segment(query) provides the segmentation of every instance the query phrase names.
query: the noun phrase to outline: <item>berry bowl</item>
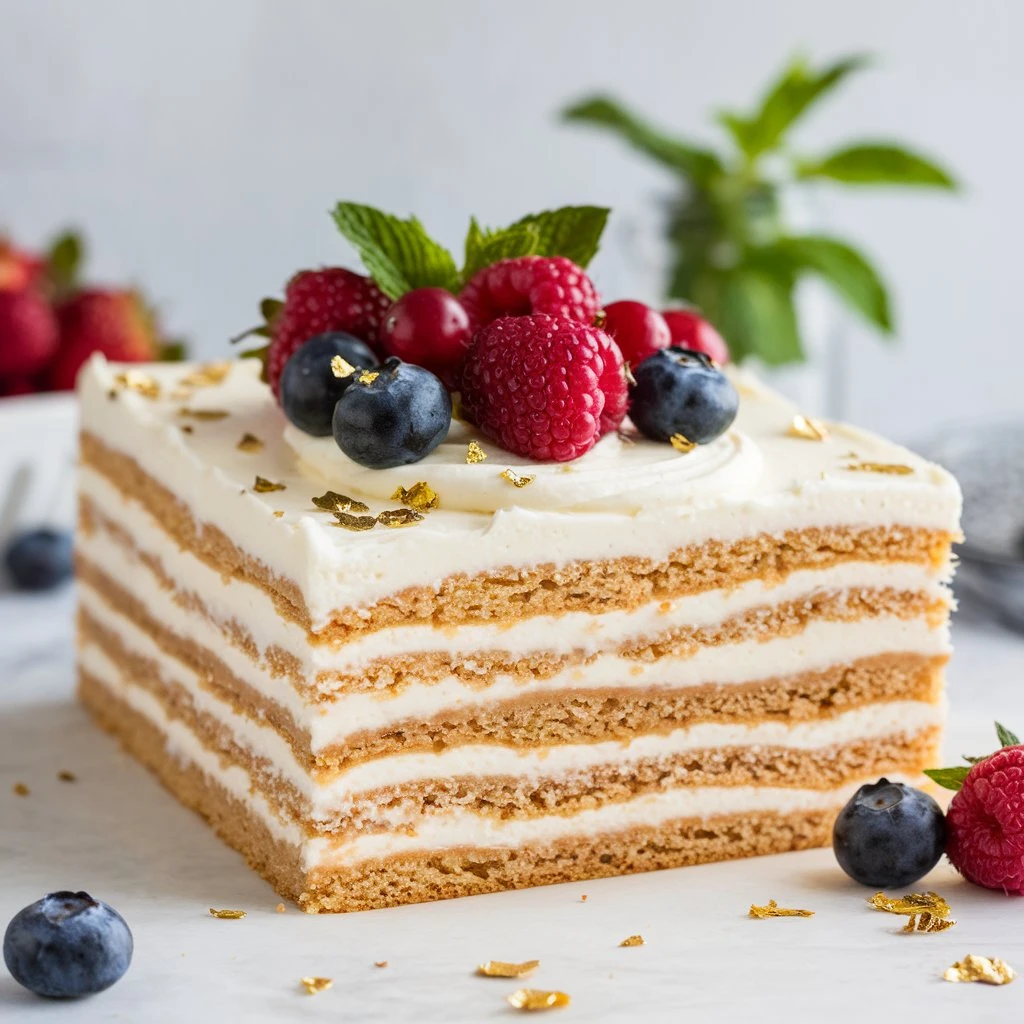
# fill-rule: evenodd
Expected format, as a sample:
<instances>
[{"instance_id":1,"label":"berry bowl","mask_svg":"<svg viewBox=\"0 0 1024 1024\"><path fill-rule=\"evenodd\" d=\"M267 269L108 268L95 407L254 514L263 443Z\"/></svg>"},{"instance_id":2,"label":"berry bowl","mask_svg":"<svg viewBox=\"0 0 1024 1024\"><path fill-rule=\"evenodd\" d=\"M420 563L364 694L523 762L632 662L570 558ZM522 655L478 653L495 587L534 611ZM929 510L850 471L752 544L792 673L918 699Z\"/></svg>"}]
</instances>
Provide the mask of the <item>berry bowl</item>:
<instances>
[{"instance_id":1,"label":"berry bowl","mask_svg":"<svg viewBox=\"0 0 1024 1024\"><path fill-rule=\"evenodd\" d=\"M74 393L50 393L0 399L0 550L6 551L13 538L26 531L46 526L62 532L73 528L75 517L75 467L77 456L77 401ZM6 587L9 581L3 580L0 587Z\"/></svg>"}]
</instances>

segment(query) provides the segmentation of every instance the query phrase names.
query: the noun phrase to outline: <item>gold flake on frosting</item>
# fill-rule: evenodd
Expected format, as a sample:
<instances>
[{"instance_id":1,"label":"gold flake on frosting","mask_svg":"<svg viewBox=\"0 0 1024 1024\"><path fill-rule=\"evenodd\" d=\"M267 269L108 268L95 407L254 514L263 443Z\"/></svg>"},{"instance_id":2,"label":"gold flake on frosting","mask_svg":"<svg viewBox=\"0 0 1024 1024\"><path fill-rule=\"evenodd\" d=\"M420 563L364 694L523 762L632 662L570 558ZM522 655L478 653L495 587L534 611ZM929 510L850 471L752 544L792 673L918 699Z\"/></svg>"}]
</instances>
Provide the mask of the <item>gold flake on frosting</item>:
<instances>
[{"instance_id":1,"label":"gold flake on frosting","mask_svg":"<svg viewBox=\"0 0 1024 1024\"><path fill-rule=\"evenodd\" d=\"M259 437L249 432L245 432L236 446L237 450L247 453L256 453L261 451L264 447L264 443Z\"/></svg>"},{"instance_id":2,"label":"gold flake on frosting","mask_svg":"<svg viewBox=\"0 0 1024 1024\"><path fill-rule=\"evenodd\" d=\"M773 898L765 906L751 905L748 914L750 918L761 919L787 917L801 917L806 918L814 916L814 911L802 909L781 908Z\"/></svg>"},{"instance_id":3,"label":"gold flake on frosting","mask_svg":"<svg viewBox=\"0 0 1024 1024\"><path fill-rule=\"evenodd\" d=\"M910 475L914 473L913 468L904 464L865 461L847 464L844 468L848 471L859 472L866 472L893 475Z\"/></svg>"},{"instance_id":4,"label":"gold flake on frosting","mask_svg":"<svg viewBox=\"0 0 1024 1024\"><path fill-rule=\"evenodd\" d=\"M468 444L465 458L466 464L477 464L481 463L487 459L488 455L477 441L471 440Z\"/></svg>"},{"instance_id":5,"label":"gold flake on frosting","mask_svg":"<svg viewBox=\"0 0 1024 1024\"><path fill-rule=\"evenodd\" d=\"M333 984L333 979L323 977L307 976L300 979L300 983L309 995L314 995L327 990L331 988Z\"/></svg>"},{"instance_id":6,"label":"gold flake on frosting","mask_svg":"<svg viewBox=\"0 0 1024 1024\"><path fill-rule=\"evenodd\" d=\"M423 514L408 508L381 511L375 519L383 526L391 528L398 528L412 525L424 519Z\"/></svg>"},{"instance_id":7,"label":"gold flake on frosting","mask_svg":"<svg viewBox=\"0 0 1024 1024\"><path fill-rule=\"evenodd\" d=\"M333 525L357 532L365 531L373 529L377 522L376 517L365 515L354 515L347 512L335 512L334 515L336 521Z\"/></svg>"},{"instance_id":8,"label":"gold flake on frosting","mask_svg":"<svg viewBox=\"0 0 1024 1024\"><path fill-rule=\"evenodd\" d=\"M530 960L519 963L514 963L490 960L477 965L477 973L487 977L510 978L521 978L531 973L540 966L540 960Z\"/></svg>"},{"instance_id":9,"label":"gold flake on frosting","mask_svg":"<svg viewBox=\"0 0 1024 1024\"><path fill-rule=\"evenodd\" d=\"M328 489L323 495L314 497L311 499L314 506L321 510L333 513L340 512L365 513L369 511L369 506L358 500Z\"/></svg>"},{"instance_id":10,"label":"gold flake on frosting","mask_svg":"<svg viewBox=\"0 0 1024 1024\"><path fill-rule=\"evenodd\" d=\"M392 500L398 501L402 504L421 512L436 509L440 503L440 499L438 495L425 480L414 483L409 489L399 486L391 496Z\"/></svg>"},{"instance_id":11,"label":"gold flake on frosting","mask_svg":"<svg viewBox=\"0 0 1024 1024\"><path fill-rule=\"evenodd\" d=\"M1013 981L1016 977L1016 972L1011 966L1001 959L968 954L962 961L956 962L943 973L944 980L957 983L979 982L995 985L1002 985Z\"/></svg>"},{"instance_id":12,"label":"gold flake on frosting","mask_svg":"<svg viewBox=\"0 0 1024 1024\"><path fill-rule=\"evenodd\" d=\"M567 1007L571 1002L569 994L557 991L548 991L524 988L518 990L507 997L507 1001L513 1008L526 1011L539 1011Z\"/></svg>"},{"instance_id":13,"label":"gold flake on frosting","mask_svg":"<svg viewBox=\"0 0 1024 1024\"><path fill-rule=\"evenodd\" d=\"M336 378L344 379L356 372L356 368L340 355L334 355L330 362L332 373Z\"/></svg>"},{"instance_id":14,"label":"gold flake on frosting","mask_svg":"<svg viewBox=\"0 0 1024 1024\"><path fill-rule=\"evenodd\" d=\"M118 373L113 377L116 390L124 389L132 390L149 399L156 399L160 397L161 391L159 383L151 376L135 369L131 369Z\"/></svg>"},{"instance_id":15,"label":"gold flake on frosting","mask_svg":"<svg viewBox=\"0 0 1024 1024\"><path fill-rule=\"evenodd\" d=\"M234 909L217 909L210 907L209 914L213 917L219 919L224 919L237 920L246 917L246 911Z\"/></svg>"},{"instance_id":16,"label":"gold flake on frosting","mask_svg":"<svg viewBox=\"0 0 1024 1024\"><path fill-rule=\"evenodd\" d=\"M787 430L788 436L818 442L827 440L829 435L828 430L824 423L819 420L801 415L795 415L792 420Z\"/></svg>"},{"instance_id":17,"label":"gold flake on frosting","mask_svg":"<svg viewBox=\"0 0 1024 1024\"><path fill-rule=\"evenodd\" d=\"M194 419L200 421L207 421L211 422L221 420L229 416L228 412L224 410L212 409L194 409L183 406L178 411L179 416Z\"/></svg>"},{"instance_id":18,"label":"gold flake on frosting","mask_svg":"<svg viewBox=\"0 0 1024 1024\"><path fill-rule=\"evenodd\" d=\"M688 439L682 433L675 433L670 438L670 442L673 448L678 452L685 454L694 450L696 444Z\"/></svg>"},{"instance_id":19,"label":"gold flake on frosting","mask_svg":"<svg viewBox=\"0 0 1024 1024\"><path fill-rule=\"evenodd\" d=\"M642 946L646 944L645 940L642 935L636 934L627 937L619 943L619 947L635 947Z\"/></svg>"},{"instance_id":20,"label":"gold flake on frosting","mask_svg":"<svg viewBox=\"0 0 1024 1024\"><path fill-rule=\"evenodd\" d=\"M510 468L507 468L498 475L518 489L524 488L534 481L535 477L531 475L520 475Z\"/></svg>"},{"instance_id":21,"label":"gold flake on frosting","mask_svg":"<svg viewBox=\"0 0 1024 1024\"><path fill-rule=\"evenodd\" d=\"M217 362L201 364L178 381L179 388L194 388L211 387L223 383L231 369L231 361L221 361Z\"/></svg>"},{"instance_id":22,"label":"gold flake on frosting","mask_svg":"<svg viewBox=\"0 0 1024 1024\"><path fill-rule=\"evenodd\" d=\"M286 490L286 485L278 482L271 481L261 476L257 475L252 488L256 493L269 493Z\"/></svg>"}]
</instances>

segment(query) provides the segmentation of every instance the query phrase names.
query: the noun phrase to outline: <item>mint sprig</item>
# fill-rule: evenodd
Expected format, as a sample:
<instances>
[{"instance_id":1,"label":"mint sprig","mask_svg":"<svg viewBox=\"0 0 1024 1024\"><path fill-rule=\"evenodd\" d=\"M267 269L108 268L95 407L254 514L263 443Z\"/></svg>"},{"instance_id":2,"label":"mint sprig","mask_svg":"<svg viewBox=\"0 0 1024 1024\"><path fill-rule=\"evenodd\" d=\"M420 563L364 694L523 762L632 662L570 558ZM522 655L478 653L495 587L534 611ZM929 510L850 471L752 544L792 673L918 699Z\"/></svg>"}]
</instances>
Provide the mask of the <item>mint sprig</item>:
<instances>
[{"instance_id":1,"label":"mint sprig","mask_svg":"<svg viewBox=\"0 0 1024 1024\"><path fill-rule=\"evenodd\" d=\"M958 792L962 787L969 773L975 765L988 759L991 755L977 757L963 756L968 765L936 769L926 769L923 773L940 786ZM1016 734L996 721L995 726L1000 749L1021 744Z\"/></svg>"}]
</instances>

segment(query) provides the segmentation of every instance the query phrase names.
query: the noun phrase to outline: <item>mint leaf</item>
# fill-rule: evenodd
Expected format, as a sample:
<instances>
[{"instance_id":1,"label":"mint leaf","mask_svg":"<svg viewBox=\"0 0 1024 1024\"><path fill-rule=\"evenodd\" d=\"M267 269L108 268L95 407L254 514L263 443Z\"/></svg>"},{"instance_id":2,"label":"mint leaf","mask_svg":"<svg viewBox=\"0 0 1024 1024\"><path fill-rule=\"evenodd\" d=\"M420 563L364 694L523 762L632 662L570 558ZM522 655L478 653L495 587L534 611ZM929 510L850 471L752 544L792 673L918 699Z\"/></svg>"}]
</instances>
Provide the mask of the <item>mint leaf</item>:
<instances>
[{"instance_id":1,"label":"mint leaf","mask_svg":"<svg viewBox=\"0 0 1024 1024\"><path fill-rule=\"evenodd\" d=\"M52 244L46 258L48 276L56 298L61 298L71 292L77 283L79 270L84 256L84 249L81 238L77 233L69 231L59 236Z\"/></svg>"},{"instance_id":2,"label":"mint leaf","mask_svg":"<svg viewBox=\"0 0 1024 1024\"><path fill-rule=\"evenodd\" d=\"M788 259L796 272L812 272L829 284L844 300L884 334L890 334L893 329L892 315L887 290L879 274L865 256L849 244L830 237L807 235L780 239L774 247L784 258Z\"/></svg>"},{"instance_id":3,"label":"mint leaf","mask_svg":"<svg viewBox=\"0 0 1024 1024\"><path fill-rule=\"evenodd\" d=\"M610 212L608 208L589 206L570 206L526 216L512 225L509 231L523 227L530 227L536 230L537 242L534 251L537 255L566 257L585 269L595 255Z\"/></svg>"},{"instance_id":4,"label":"mint leaf","mask_svg":"<svg viewBox=\"0 0 1024 1024\"><path fill-rule=\"evenodd\" d=\"M465 263L462 273L463 283L478 271L502 259L537 254L540 241L540 234L537 228L530 224L521 224L495 231L491 231L481 228L475 219L471 220L465 243Z\"/></svg>"},{"instance_id":5,"label":"mint leaf","mask_svg":"<svg viewBox=\"0 0 1024 1024\"><path fill-rule=\"evenodd\" d=\"M792 283L783 276L758 267L741 266L728 274L723 284L720 299L719 327L733 350L740 358L754 354L769 366L803 361L805 357L800 340L792 294Z\"/></svg>"},{"instance_id":6,"label":"mint leaf","mask_svg":"<svg viewBox=\"0 0 1024 1024\"><path fill-rule=\"evenodd\" d=\"M874 184L934 187L952 190L957 189L957 183L948 172L933 161L895 144L866 142L848 146L818 160L802 161L797 165L797 175L801 178L824 178L848 184Z\"/></svg>"},{"instance_id":7,"label":"mint leaf","mask_svg":"<svg viewBox=\"0 0 1024 1024\"><path fill-rule=\"evenodd\" d=\"M341 202L334 209L333 218L340 232L357 250L368 272L383 292L393 299L414 288L434 286L452 290L458 289L459 275L453 257L445 248L430 238L420 222L414 217L404 220L362 204Z\"/></svg>"},{"instance_id":8,"label":"mint leaf","mask_svg":"<svg viewBox=\"0 0 1024 1024\"><path fill-rule=\"evenodd\" d=\"M960 790L971 768L966 766L958 766L950 768L934 769L925 769L924 774L937 784L945 788L956 791Z\"/></svg>"},{"instance_id":9,"label":"mint leaf","mask_svg":"<svg viewBox=\"0 0 1024 1024\"><path fill-rule=\"evenodd\" d=\"M261 300L259 308L262 315L267 325L271 325L276 317L284 307L284 301L277 299L268 297Z\"/></svg>"},{"instance_id":10,"label":"mint leaf","mask_svg":"<svg viewBox=\"0 0 1024 1024\"><path fill-rule=\"evenodd\" d=\"M995 725L997 736L1001 747L1015 746L1020 745L1020 740L1017 735L996 721Z\"/></svg>"},{"instance_id":11,"label":"mint leaf","mask_svg":"<svg viewBox=\"0 0 1024 1024\"><path fill-rule=\"evenodd\" d=\"M594 96L567 107L561 113L565 121L586 124L606 129L663 165L703 185L725 172L719 157L711 150L671 136L654 127L611 98L603 96Z\"/></svg>"}]
</instances>

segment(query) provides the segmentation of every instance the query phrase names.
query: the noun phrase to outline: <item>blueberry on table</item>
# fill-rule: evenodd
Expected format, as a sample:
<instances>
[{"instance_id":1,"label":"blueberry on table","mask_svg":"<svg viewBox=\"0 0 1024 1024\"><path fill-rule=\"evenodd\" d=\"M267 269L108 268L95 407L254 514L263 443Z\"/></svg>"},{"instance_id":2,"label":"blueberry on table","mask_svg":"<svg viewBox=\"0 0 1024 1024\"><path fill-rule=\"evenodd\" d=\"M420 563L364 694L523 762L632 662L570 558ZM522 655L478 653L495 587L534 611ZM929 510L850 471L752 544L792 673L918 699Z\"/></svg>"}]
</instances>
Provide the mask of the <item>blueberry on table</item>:
<instances>
[{"instance_id":1,"label":"blueberry on table","mask_svg":"<svg viewBox=\"0 0 1024 1024\"><path fill-rule=\"evenodd\" d=\"M946 822L941 808L928 794L902 783L893 783L883 778L876 783L862 786L845 806L836 821L833 832L833 847L838 863L848 875L859 883L879 889L898 888L912 884L929 872L937 863L944 852L946 840Z\"/></svg>"},{"instance_id":2,"label":"blueberry on table","mask_svg":"<svg viewBox=\"0 0 1024 1024\"><path fill-rule=\"evenodd\" d=\"M706 444L716 439L730 427L738 412L739 398L735 388L726 375L704 354L674 346L658 352L631 369L635 382L629 386L630 399L629 416L637 428L649 439L668 442L675 434L695 444Z\"/></svg>"},{"instance_id":3,"label":"blueberry on table","mask_svg":"<svg viewBox=\"0 0 1024 1024\"><path fill-rule=\"evenodd\" d=\"M280 379L280 402L287 419L305 433L315 436L329 436L332 431L332 420L335 404L356 377L348 368L367 370L378 366L378 360L370 348L361 340L346 332L336 331L315 336L301 345L286 362ZM332 360L339 356L347 365L345 375L338 376L332 368Z\"/></svg>"},{"instance_id":4,"label":"blueberry on table","mask_svg":"<svg viewBox=\"0 0 1024 1024\"><path fill-rule=\"evenodd\" d=\"M6 966L17 982L37 995L54 998L74 998L97 993L111 986L123 976L132 961L133 937L123 918L107 904L94 899L84 892L59 891L48 895L21 910L11 921L4 936L3 950Z\"/></svg>"},{"instance_id":5,"label":"blueberry on table","mask_svg":"<svg viewBox=\"0 0 1024 1024\"><path fill-rule=\"evenodd\" d=\"M19 534L9 544L4 556L4 561L7 571L18 589L39 591L51 589L71 578L73 570L73 548L71 533L50 528L39 528Z\"/></svg>"},{"instance_id":6,"label":"blueberry on table","mask_svg":"<svg viewBox=\"0 0 1024 1024\"><path fill-rule=\"evenodd\" d=\"M356 374L354 382L344 393L334 409L333 432L336 443L345 455L360 465L377 469L390 468L417 462L436 448L446 437L451 424L452 408L449 394L439 379L424 368L389 358L378 370Z\"/></svg>"}]
</instances>

